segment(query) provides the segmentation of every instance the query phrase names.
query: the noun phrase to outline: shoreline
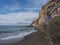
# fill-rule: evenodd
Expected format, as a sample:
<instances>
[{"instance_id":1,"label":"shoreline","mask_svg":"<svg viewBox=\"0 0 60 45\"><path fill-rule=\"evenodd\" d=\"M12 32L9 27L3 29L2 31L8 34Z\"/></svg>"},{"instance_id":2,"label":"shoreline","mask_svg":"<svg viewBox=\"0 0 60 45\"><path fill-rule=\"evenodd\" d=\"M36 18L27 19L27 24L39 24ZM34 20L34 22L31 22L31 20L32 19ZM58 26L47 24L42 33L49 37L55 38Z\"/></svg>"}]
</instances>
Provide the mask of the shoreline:
<instances>
[{"instance_id":1,"label":"shoreline","mask_svg":"<svg viewBox=\"0 0 60 45\"><path fill-rule=\"evenodd\" d=\"M13 36L2 38L1 37L0 44L1 45L6 44L7 45L7 44L11 45L19 42L24 39L25 39L26 36L31 34L32 33L37 32L35 31L31 31L29 32L25 32L27 33L23 32L26 34L20 33L19 34L12 37ZM22 35L24 36L19 36ZM18 37L18 38L17 39L17 37Z\"/></svg>"},{"instance_id":2,"label":"shoreline","mask_svg":"<svg viewBox=\"0 0 60 45\"><path fill-rule=\"evenodd\" d=\"M46 41L44 37L45 37L45 34L41 33L43 32L38 31L36 32L35 32L24 37L25 38L17 43L12 44L15 45L50 45L50 44L47 39Z\"/></svg>"}]
</instances>

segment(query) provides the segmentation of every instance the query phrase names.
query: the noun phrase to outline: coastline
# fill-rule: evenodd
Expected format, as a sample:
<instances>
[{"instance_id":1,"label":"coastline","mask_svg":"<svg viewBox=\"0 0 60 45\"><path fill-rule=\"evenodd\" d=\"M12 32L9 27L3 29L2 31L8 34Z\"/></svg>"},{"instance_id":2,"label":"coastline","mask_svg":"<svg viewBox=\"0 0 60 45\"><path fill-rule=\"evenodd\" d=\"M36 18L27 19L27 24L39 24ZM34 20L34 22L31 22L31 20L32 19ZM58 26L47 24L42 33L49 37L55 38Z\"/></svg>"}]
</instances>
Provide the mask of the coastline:
<instances>
[{"instance_id":1,"label":"coastline","mask_svg":"<svg viewBox=\"0 0 60 45\"><path fill-rule=\"evenodd\" d=\"M45 34L41 33L43 32L38 31L36 32L35 32L24 37L25 38L17 43L12 44L15 45L50 45L50 44L47 39L46 41L44 37L45 37Z\"/></svg>"}]
</instances>

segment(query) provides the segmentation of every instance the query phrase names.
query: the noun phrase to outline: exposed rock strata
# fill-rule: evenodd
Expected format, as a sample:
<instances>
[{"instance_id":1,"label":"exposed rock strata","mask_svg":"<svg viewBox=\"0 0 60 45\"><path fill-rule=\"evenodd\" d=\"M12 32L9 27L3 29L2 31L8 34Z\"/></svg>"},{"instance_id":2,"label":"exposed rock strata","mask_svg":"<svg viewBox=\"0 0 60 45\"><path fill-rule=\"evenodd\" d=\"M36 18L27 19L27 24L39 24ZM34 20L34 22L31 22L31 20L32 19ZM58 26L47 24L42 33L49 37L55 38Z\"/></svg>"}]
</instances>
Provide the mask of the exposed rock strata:
<instances>
[{"instance_id":1,"label":"exposed rock strata","mask_svg":"<svg viewBox=\"0 0 60 45\"><path fill-rule=\"evenodd\" d=\"M36 20L32 22L32 26L34 26L34 28L41 31L46 34L47 38L52 45L55 45L55 43L60 42L60 0L52 0L43 6L41 11L40 11L38 19L36 19ZM46 22L46 17L48 17L51 16L51 18L47 21Z\"/></svg>"}]
</instances>

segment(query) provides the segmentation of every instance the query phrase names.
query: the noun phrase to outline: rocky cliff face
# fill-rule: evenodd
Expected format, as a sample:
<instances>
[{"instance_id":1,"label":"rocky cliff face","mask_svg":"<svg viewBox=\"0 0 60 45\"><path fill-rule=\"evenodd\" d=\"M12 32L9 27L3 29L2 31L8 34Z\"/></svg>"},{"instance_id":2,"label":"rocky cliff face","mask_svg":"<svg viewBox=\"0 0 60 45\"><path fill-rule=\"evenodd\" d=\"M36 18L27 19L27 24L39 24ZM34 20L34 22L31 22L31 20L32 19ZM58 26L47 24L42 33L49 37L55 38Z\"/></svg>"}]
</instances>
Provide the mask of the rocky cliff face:
<instances>
[{"instance_id":1,"label":"rocky cliff face","mask_svg":"<svg viewBox=\"0 0 60 45\"><path fill-rule=\"evenodd\" d=\"M55 16L59 15L60 14L60 3L59 0L58 1L56 0L56 1L52 0L46 4L42 7L41 11L39 12L39 16L38 19L35 20L35 21L32 22L32 25L36 25L38 26L47 20L46 19L54 17ZM56 1L57 1L57 2Z\"/></svg>"},{"instance_id":2,"label":"rocky cliff face","mask_svg":"<svg viewBox=\"0 0 60 45\"><path fill-rule=\"evenodd\" d=\"M41 31L47 35L47 39L49 40L52 45L55 45L56 42L60 42L60 0L51 0L51 1L44 5L41 10L39 14L39 18L36 20L32 22L32 26L34 26L34 28ZM48 20L46 20L47 18ZM48 19L48 18L49 18L50 19Z\"/></svg>"}]
</instances>

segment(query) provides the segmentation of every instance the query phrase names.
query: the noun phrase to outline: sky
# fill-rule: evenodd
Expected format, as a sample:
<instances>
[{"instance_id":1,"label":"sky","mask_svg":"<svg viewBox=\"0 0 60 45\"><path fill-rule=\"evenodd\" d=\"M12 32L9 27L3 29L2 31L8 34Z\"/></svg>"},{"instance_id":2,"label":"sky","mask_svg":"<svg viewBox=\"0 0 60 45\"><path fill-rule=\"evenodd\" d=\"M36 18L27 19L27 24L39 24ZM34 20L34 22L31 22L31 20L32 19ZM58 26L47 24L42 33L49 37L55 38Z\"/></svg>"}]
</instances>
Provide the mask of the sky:
<instances>
[{"instance_id":1,"label":"sky","mask_svg":"<svg viewBox=\"0 0 60 45\"><path fill-rule=\"evenodd\" d=\"M38 18L39 14L39 10L40 11L42 6L48 2L50 0L0 0L0 25L22 25L31 24L31 22L37 18Z\"/></svg>"}]
</instances>

